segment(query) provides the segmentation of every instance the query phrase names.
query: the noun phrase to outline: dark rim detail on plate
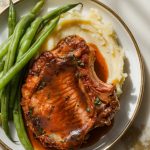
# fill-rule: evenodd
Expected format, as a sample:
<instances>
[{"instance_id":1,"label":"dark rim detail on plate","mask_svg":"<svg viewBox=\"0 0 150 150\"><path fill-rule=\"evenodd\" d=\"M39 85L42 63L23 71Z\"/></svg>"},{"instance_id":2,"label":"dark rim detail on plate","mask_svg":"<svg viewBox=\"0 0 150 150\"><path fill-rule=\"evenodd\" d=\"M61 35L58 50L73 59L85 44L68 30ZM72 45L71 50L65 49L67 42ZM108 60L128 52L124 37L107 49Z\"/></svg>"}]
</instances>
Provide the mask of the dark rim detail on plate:
<instances>
[{"instance_id":1,"label":"dark rim detail on plate","mask_svg":"<svg viewBox=\"0 0 150 150\"><path fill-rule=\"evenodd\" d=\"M145 80L144 75L144 66L142 57L140 51L139 47L132 33L126 24L118 14L113 10L109 7L98 0L89 0L96 3L102 7L116 18L123 26L129 35L136 49L138 56L140 64L141 74L141 81L140 85L141 83L140 91L139 95L137 99L138 100L137 104L138 103L136 107L132 117L130 121L128 123L124 129L120 134L114 141L115 142L113 142L104 149L107 149L113 146L123 135L131 125L133 122L136 116L141 105L143 95L144 91L144 84ZM7 150L11 150L13 149L9 148L0 138L0 142ZM5 11L8 7L7 7L5 8L4 8L2 12L0 14L4 13ZM16 3L20 2L22 0L18 0ZM93 150L97 150L99 147L98 145L98 147Z\"/></svg>"}]
</instances>

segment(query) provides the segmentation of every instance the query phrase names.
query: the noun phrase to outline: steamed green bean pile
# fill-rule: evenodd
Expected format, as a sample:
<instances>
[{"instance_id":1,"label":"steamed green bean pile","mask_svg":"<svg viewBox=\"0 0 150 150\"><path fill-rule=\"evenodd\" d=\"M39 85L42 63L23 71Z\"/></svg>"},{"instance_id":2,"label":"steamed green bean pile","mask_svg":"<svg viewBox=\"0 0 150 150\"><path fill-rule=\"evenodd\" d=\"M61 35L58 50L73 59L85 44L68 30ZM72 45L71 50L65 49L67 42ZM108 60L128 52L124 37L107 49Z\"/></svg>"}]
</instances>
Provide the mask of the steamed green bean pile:
<instances>
[{"instance_id":1,"label":"steamed green bean pile","mask_svg":"<svg viewBox=\"0 0 150 150\"><path fill-rule=\"evenodd\" d=\"M25 149L29 150L33 149L32 145L29 140L25 127L22 115L22 112L20 104L21 94L21 85L26 69L25 69L29 62L38 52L40 48L49 35L51 34L56 27L59 21L61 13L64 13L81 4L82 3L70 4L66 5L55 9L48 13L43 16L39 15L41 11L44 4L45 0L39 0L35 6L24 16L19 20L17 20L17 13L14 5L12 1L10 0L10 3L8 17L8 39L3 42L0 46L0 123L6 134L11 140L12 138L10 133L9 120L13 119L17 132L19 138L21 142Z\"/></svg>"}]
</instances>

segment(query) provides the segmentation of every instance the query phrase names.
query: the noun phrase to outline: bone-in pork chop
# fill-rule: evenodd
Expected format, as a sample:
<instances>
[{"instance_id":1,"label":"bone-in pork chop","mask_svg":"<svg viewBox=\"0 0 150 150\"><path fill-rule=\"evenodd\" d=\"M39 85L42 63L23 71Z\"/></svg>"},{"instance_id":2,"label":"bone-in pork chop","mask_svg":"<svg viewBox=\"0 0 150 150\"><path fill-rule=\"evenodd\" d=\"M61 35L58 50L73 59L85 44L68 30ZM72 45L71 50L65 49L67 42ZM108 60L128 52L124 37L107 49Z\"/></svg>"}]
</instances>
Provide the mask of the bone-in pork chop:
<instances>
[{"instance_id":1,"label":"bone-in pork chop","mask_svg":"<svg viewBox=\"0 0 150 150\"><path fill-rule=\"evenodd\" d=\"M34 133L34 135L42 144L42 145L48 149L55 148L61 150L77 149L81 145L89 131L97 127L106 125L110 125L115 113L119 108L119 104L118 100L116 96L116 91L115 86L107 84L101 81L97 76L94 70L95 52L93 48L89 45L79 36L73 35L74 36L69 36L60 41L54 50L45 52L41 54L39 58L34 62L29 72L24 84L22 88L22 99L21 104L22 106L26 124L30 130Z\"/></svg>"}]
</instances>

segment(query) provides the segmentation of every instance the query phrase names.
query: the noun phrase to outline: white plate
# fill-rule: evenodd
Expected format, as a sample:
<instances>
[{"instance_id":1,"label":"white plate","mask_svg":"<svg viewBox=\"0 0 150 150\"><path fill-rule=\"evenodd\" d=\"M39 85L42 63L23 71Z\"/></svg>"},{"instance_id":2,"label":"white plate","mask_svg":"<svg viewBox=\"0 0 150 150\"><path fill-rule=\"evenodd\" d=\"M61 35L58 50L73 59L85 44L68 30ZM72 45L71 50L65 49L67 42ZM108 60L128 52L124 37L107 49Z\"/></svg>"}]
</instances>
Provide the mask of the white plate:
<instances>
[{"instance_id":1,"label":"white plate","mask_svg":"<svg viewBox=\"0 0 150 150\"><path fill-rule=\"evenodd\" d=\"M90 0L69 0L69 3L75 3L78 1L82 2L84 5L84 10L85 12L89 10L89 8L96 8L98 9L101 16L103 16L104 20L106 20L113 23L113 26L118 36L123 48L125 52L126 58L127 58L125 62L125 70L128 74L128 78L127 78L123 87L123 93L121 97L120 96L121 107L120 111L116 114L112 128L105 134L96 139L94 143L87 147L81 149L83 150L87 150L106 149L113 145L123 134L131 124L139 108L141 101L143 90L143 86L144 82L143 77L143 71L144 73L143 65L139 49L135 40L132 34L126 25L120 18L117 14L116 14L109 8L103 4L95 0L94 1ZM6 9L0 16L0 43L7 38L7 16L8 12ZM0 138L2 143L9 149L18 150L22 150L24 149L20 143L21 142L14 143L9 140L5 135L1 127L0 129ZM17 6L16 7L18 14L22 15L29 11L32 6L34 5L35 1L24 0L15 5ZM45 10L42 12L46 12L51 9L59 6L68 3L68 0L58 0L52 1L54 0L49 0L45 6L43 10ZM13 137L15 141L19 141L15 130L12 124L11 125L11 129Z\"/></svg>"}]
</instances>

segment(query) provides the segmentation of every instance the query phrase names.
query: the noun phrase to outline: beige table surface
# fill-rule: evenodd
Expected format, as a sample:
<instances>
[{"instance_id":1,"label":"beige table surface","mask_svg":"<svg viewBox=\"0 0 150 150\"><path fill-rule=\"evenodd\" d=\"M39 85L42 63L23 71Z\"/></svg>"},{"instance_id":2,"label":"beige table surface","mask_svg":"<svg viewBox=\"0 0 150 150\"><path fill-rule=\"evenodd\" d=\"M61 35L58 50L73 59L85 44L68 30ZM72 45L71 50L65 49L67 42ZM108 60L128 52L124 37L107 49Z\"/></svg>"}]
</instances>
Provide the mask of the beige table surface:
<instances>
[{"instance_id":1,"label":"beige table surface","mask_svg":"<svg viewBox=\"0 0 150 150\"><path fill-rule=\"evenodd\" d=\"M150 10L149 8L150 4L150 0L100 0L107 5L108 5L118 13L124 20L126 22L133 33L142 51L141 52L143 56L145 64L145 74L146 80L144 96L142 105L138 114L133 124L128 130L125 134L111 149L112 150L150 150L150 79L149 81L150 73ZM5 8L6 8L8 4L8 0L0 0L0 12ZM4 146L0 146L0 150L4 150ZM16 1L18 0L13 0Z\"/></svg>"}]
</instances>

